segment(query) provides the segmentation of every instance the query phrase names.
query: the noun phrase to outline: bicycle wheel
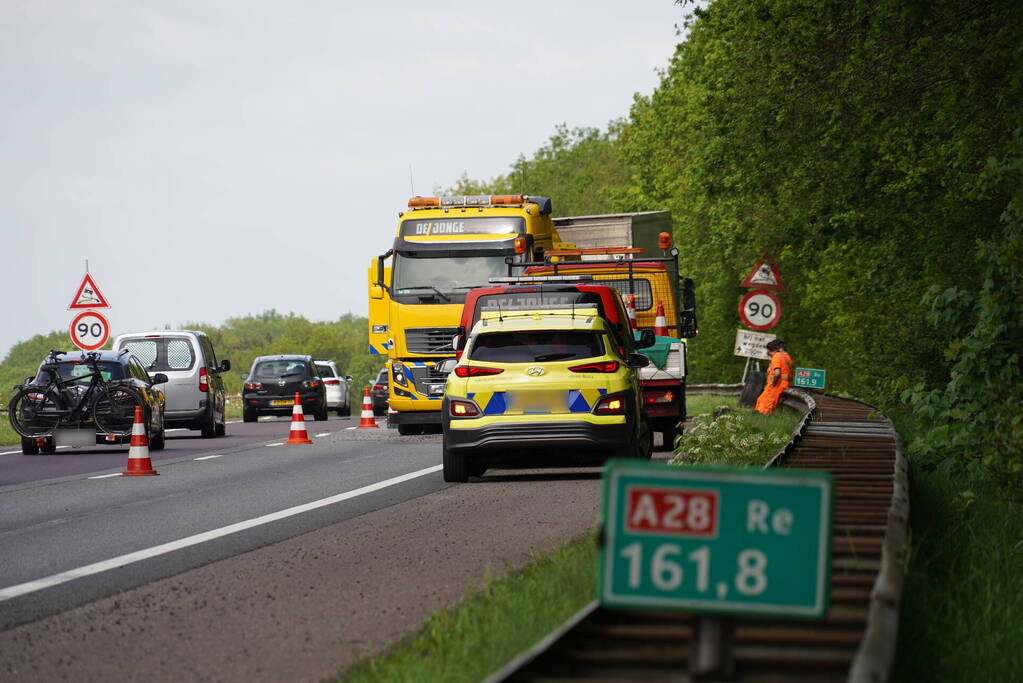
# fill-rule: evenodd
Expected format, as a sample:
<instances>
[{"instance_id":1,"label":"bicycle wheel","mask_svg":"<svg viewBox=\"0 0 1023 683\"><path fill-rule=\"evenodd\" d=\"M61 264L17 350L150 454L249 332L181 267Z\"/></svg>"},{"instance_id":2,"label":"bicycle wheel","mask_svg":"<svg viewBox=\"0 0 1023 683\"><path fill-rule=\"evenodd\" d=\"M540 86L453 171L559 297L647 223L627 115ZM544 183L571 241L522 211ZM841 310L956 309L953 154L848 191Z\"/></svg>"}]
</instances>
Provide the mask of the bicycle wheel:
<instances>
[{"instance_id":1,"label":"bicycle wheel","mask_svg":"<svg viewBox=\"0 0 1023 683\"><path fill-rule=\"evenodd\" d=\"M62 417L67 412L54 395L39 387L26 387L18 392L9 403L8 414L12 426L21 436L32 438L49 435L60 425Z\"/></svg>"},{"instance_id":2,"label":"bicycle wheel","mask_svg":"<svg viewBox=\"0 0 1023 683\"><path fill-rule=\"evenodd\" d=\"M131 434L136 406L142 408L144 420L146 413L146 405L142 396L137 390L129 386L107 385L98 390L92 402L92 415L96 425L99 430L108 434L121 435Z\"/></svg>"}]
</instances>

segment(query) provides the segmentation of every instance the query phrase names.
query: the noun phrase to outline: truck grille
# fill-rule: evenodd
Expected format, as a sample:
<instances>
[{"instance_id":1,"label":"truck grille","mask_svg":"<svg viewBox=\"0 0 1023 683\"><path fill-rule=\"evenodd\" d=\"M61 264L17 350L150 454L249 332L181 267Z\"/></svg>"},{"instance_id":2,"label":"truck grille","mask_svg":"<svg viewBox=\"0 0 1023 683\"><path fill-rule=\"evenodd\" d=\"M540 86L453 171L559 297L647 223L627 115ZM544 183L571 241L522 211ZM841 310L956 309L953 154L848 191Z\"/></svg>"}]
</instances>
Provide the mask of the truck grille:
<instances>
[{"instance_id":1,"label":"truck grille","mask_svg":"<svg viewBox=\"0 0 1023 683\"><path fill-rule=\"evenodd\" d=\"M407 348L410 353L425 354L454 354L451 344L452 337L458 332L456 327L444 327L442 328L407 328L405 332Z\"/></svg>"}]
</instances>

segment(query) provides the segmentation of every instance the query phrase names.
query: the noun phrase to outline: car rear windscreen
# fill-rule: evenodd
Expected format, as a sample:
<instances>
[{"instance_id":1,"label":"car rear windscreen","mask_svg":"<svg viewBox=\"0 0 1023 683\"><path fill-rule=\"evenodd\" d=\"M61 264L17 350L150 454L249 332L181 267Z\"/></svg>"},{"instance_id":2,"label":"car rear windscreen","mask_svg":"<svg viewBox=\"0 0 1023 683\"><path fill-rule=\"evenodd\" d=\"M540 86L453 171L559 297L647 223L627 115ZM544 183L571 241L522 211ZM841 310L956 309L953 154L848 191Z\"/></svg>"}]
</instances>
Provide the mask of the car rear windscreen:
<instances>
[{"instance_id":1,"label":"car rear windscreen","mask_svg":"<svg viewBox=\"0 0 1023 683\"><path fill-rule=\"evenodd\" d=\"M321 377L326 378L331 378L337 376L333 370L332 366L323 364L315 364L318 370Z\"/></svg>"},{"instance_id":2,"label":"car rear windscreen","mask_svg":"<svg viewBox=\"0 0 1023 683\"><path fill-rule=\"evenodd\" d=\"M475 338L469 358L476 361L517 363L573 360L598 357L604 354L600 333L582 330L541 330L524 332L500 332L480 334Z\"/></svg>"},{"instance_id":3,"label":"car rear windscreen","mask_svg":"<svg viewBox=\"0 0 1023 683\"><path fill-rule=\"evenodd\" d=\"M263 379L275 379L285 377L296 377L300 376L305 377L309 376L309 369L307 364L302 361L290 360L274 360L272 361L262 361L256 364L252 373L253 378L258 380Z\"/></svg>"},{"instance_id":4,"label":"car rear windscreen","mask_svg":"<svg viewBox=\"0 0 1023 683\"><path fill-rule=\"evenodd\" d=\"M191 369L195 361L195 356L191 340L183 337L159 337L126 340L122 345L138 358L143 365L151 372L181 371Z\"/></svg>"},{"instance_id":5,"label":"car rear windscreen","mask_svg":"<svg viewBox=\"0 0 1023 683\"><path fill-rule=\"evenodd\" d=\"M56 371L62 381L77 379L79 380L70 382L68 386L77 384L82 385L88 384L94 371L91 366L80 362L63 362L56 365ZM97 361L101 376L104 381L125 379L124 370L119 362L105 361ZM49 374L40 371L36 379L36 383L46 383L49 379Z\"/></svg>"}]
</instances>

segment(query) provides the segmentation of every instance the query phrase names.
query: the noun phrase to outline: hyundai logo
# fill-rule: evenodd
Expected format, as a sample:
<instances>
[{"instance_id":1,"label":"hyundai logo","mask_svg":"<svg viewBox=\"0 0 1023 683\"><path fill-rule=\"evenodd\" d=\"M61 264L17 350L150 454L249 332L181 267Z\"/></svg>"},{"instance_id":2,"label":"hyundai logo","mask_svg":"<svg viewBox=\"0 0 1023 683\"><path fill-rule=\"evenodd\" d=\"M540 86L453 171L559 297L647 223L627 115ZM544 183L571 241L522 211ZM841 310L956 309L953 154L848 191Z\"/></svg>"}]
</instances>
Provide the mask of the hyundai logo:
<instances>
[{"instance_id":1,"label":"hyundai logo","mask_svg":"<svg viewBox=\"0 0 1023 683\"><path fill-rule=\"evenodd\" d=\"M525 370L525 373L530 376L537 377L545 374L545 369L540 366L531 366Z\"/></svg>"}]
</instances>

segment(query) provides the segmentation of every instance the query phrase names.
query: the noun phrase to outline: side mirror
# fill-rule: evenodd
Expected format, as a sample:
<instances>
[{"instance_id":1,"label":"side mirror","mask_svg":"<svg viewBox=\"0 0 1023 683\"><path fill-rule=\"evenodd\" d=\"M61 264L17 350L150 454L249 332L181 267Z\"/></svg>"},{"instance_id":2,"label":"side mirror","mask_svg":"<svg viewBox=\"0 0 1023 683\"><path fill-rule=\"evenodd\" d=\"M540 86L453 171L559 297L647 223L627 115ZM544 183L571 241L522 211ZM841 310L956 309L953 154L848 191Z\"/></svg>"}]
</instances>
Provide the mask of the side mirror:
<instances>
[{"instance_id":1,"label":"side mirror","mask_svg":"<svg viewBox=\"0 0 1023 683\"><path fill-rule=\"evenodd\" d=\"M351 375L347 375L343 377L345 381L351 383L349 382L353 381L353 377Z\"/></svg>"},{"instance_id":2,"label":"side mirror","mask_svg":"<svg viewBox=\"0 0 1023 683\"><path fill-rule=\"evenodd\" d=\"M440 364L439 368L440 372L446 374L450 374L454 369L458 362L456 359L446 359Z\"/></svg>"},{"instance_id":3,"label":"side mirror","mask_svg":"<svg viewBox=\"0 0 1023 683\"><path fill-rule=\"evenodd\" d=\"M457 334L452 337L451 346L453 350L457 352L463 350L464 346L464 336L461 334Z\"/></svg>"},{"instance_id":4,"label":"side mirror","mask_svg":"<svg viewBox=\"0 0 1023 683\"><path fill-rule=\"evenodd\" d=\"M224 372L230 371L231 367L231 362L227 359L222 359L219 371Z\"/></svg>"},{"instance_id":5,"label":"side mirror","mask_svg":"<svg viewBox=\"0 0 1023 683\"><path fill-rule=\"evenodd\" d=\"M167 383L169 380L167 375L163 373L157 373L152 376L152 384L154 385L158 384Z\"/></svg>"},{"instance_id":6,"label":"side mirror","mask_svg":"<svg viewBox=\"0 0 1023 683\"><path fill-rule=\"evenodd\" d=\"M647 367L650 363L649 359L645 356L641 354L637 354L629 354L627 364L632 368L640 368Z\"/></svg>"},{"instance_id":7,"label":"side mirror","mask_svg":"<svg viewBox=\"0 0 1023 683\"><path fill-rule=\"evenodd\" d=\"M656 338L652 330L648 329L644 329L639 333L639 337L635 342L635 348L639 349L652 347L656 342Z\"/></svg>"},{"instance_id":8,"label":"side mirror","mask_svg":"<svg viewBox=\"0 0 1023 683\"><path fill-rule=\"evenodd\" d=\"M248 379L249 375L249 373L239 373L240 378L243 380L243 381Z\"/></svg>"},{"instance_id":9,"label":"side mirror","mask_svg":"<svg viewBox=\"0 0 1023 683\"><path fill-rule=\"evenodd\" d=\"M369 294L370 298L375 299L383 299L383 289L381 285L377 284L371 284L369 288Z\"/></svg>"}]
</instances>

